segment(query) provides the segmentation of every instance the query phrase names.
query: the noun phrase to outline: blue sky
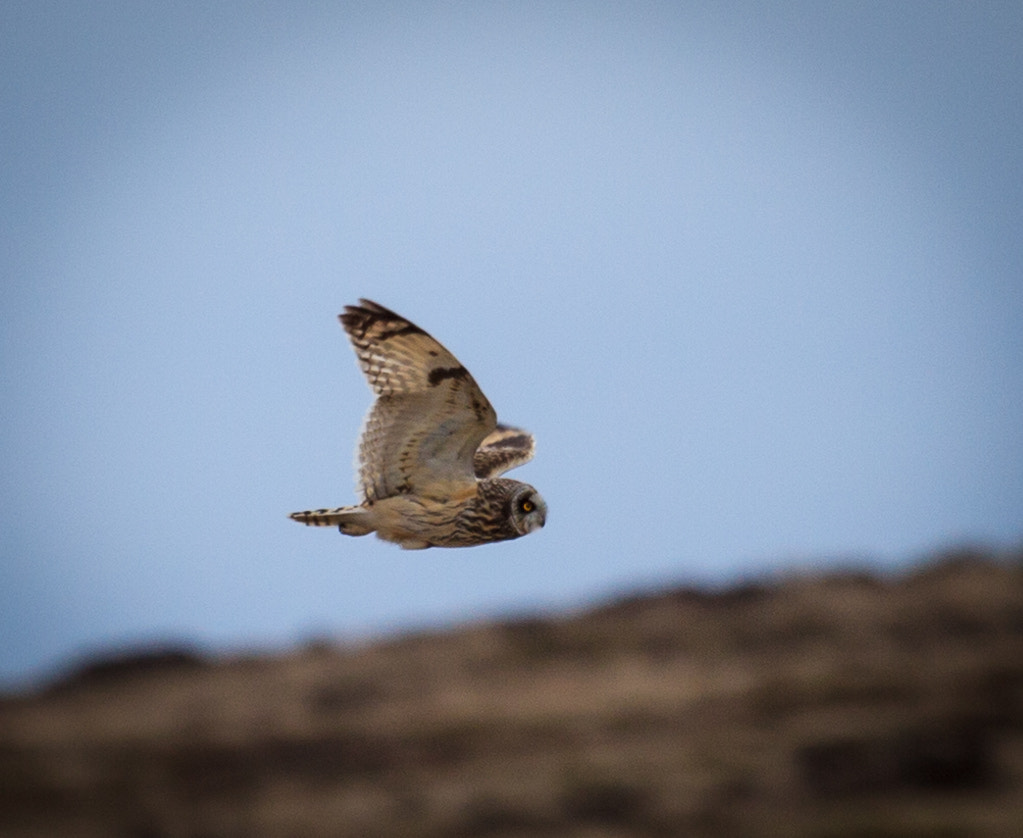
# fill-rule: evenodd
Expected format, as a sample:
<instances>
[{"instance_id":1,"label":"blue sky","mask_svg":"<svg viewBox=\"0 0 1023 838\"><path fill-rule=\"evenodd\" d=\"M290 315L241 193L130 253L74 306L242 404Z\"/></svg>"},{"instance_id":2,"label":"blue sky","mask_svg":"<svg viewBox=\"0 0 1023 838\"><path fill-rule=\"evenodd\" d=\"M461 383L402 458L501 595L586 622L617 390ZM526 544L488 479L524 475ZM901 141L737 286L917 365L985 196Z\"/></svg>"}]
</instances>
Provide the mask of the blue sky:
<instances>
[{"instance_id":1,"label":"blue sky","mask_svg":"<svg viewBox=\"0 0 1023 838\"><path fill-rule=\"evenodd\" d=\"M715 582L832 562L904 563L951 544L1015 546L1023 537L1023 9L1019 4L611 3L35 3L4 3L0 57L3 281L0 570L0 683L17 684L92 650L174 638L218 649L283 648L318 634L350 638L537 608L576 606L619 591L673 581ZM362 295L382 302L434 333L473 372L503 419L535 432L537 460L512 475L536 485L550 504L547 528L523 540L468 550L416 552L290 523L289 511L353 500L352 449L370 397L335 315Z\"/></svg>"}]
</instances>

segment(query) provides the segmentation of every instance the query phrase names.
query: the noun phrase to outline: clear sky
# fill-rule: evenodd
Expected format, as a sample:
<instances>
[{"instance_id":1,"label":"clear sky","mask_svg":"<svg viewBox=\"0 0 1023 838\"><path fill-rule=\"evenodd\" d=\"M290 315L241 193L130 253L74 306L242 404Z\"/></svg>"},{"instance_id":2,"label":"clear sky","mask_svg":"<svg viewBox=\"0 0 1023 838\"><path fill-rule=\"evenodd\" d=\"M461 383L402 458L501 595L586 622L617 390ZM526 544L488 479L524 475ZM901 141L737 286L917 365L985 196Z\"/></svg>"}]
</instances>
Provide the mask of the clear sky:
<instances>
[{"instance_id":1,"label":"clear sky","mask_svg":"<svg viewBox=\"0 0 1023 838\"><path fill-rule=\"evenodd\" d=\"M3 289L0 550L0 684L24 682L83 652L163 639L192 640L214 649L282 648L322 634L347 638L538 608L576 606L620 591L672 581L716 582L828 562L904 563L951 544L1019 545L1023 529L1023 4L1007 3L166 3L6 1L0 8L0 199ZM547 528L519 541L465 550L406 552L372 538L353 539L289 522L289 511L353 501L352 450L370 395L335 315L361 295L380 301L433 333L472 371L504 421L530 428L539 440L536 461L511 475L536 485L550 505Z\"/></svg>"}]
</instances>

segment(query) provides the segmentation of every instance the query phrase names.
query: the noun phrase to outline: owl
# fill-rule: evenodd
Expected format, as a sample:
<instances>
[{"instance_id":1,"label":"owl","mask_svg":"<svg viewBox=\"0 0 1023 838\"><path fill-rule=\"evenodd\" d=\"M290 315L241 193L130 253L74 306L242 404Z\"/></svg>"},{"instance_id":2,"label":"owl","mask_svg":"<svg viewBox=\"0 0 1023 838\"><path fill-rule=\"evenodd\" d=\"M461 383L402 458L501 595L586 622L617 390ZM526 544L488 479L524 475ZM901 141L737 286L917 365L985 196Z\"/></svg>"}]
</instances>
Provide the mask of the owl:
<instances>
[{"instance_id":1,"label":"owl","mask_svg":"<svg viewBox=\"0 0 1023 838\"><path fill-rule=\"evenodd\" d=\"M291 513L290 519L313 526L337 526L342 534L357 536L372 533L405 549L470 546L517 538L544 527L547 507L534 487L499 475L532 459L535 445L532 434L497 422L495 410L465 367L448 350L426 332L400 315L364 298L339 316L376 398L365 419L357 452L357 471L361 502L356 505Z\"/></svg>"}]
</instances>

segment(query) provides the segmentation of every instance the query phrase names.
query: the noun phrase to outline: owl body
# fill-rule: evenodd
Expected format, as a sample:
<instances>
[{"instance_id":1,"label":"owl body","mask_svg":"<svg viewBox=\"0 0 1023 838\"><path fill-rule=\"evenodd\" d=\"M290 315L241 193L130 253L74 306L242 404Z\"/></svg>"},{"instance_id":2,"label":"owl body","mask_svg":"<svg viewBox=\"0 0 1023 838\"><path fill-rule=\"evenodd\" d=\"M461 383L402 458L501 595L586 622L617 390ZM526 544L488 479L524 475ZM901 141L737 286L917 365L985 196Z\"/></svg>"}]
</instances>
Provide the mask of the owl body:
<instances>
[{"instance_id":1,"label":"owl body","mask_svg":"<svg viewBox=\"0 0 1023 838\"><path fill-rule=\"evenodd\" d=\"M358 505L293 513L290 518L309 525L338 527L343 534L355 536L376 532L378 537L407 549L468 546L517 538L544 526L547 506L533 486L497 476L532 459L535 443L530 433L497 423L495 411L470 374L447 349L420 328L391 311L365 299L357 306L348 306L340 318L354 346L360 365L377 397L366 418L358 447L358 480L362 501Z\"/></svg>"}]
</instances>

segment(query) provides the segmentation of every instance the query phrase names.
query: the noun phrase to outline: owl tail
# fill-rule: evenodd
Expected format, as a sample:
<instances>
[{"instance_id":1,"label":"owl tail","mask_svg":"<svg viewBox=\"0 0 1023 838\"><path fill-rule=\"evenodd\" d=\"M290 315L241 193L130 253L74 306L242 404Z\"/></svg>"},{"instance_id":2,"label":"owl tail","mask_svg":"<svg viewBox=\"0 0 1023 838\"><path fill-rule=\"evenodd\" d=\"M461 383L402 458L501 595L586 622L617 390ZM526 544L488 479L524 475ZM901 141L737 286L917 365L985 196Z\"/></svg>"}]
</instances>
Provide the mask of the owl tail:
<instances>
[{"instance_id":1,"label":"owl tail","mask_svg":"<svg viewBox=\"0 0 1023 838\"><path fill-rule=\"evenodd\" d=\"M290 519L312 526L337 526L343 534L354 536L366 535L374 531L374 527L369 523L367 511L363 506L346 506L341 508L310 510L292 513Z\"/></svg>"}]
</instances>

